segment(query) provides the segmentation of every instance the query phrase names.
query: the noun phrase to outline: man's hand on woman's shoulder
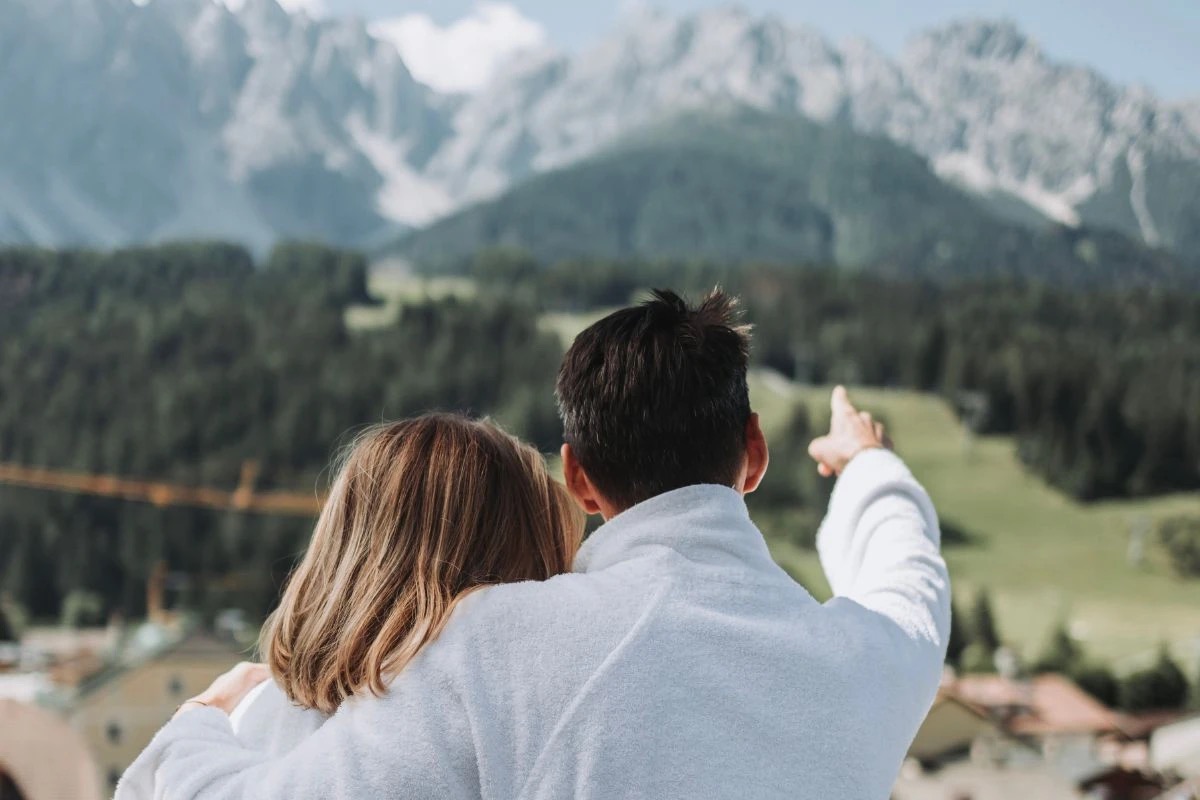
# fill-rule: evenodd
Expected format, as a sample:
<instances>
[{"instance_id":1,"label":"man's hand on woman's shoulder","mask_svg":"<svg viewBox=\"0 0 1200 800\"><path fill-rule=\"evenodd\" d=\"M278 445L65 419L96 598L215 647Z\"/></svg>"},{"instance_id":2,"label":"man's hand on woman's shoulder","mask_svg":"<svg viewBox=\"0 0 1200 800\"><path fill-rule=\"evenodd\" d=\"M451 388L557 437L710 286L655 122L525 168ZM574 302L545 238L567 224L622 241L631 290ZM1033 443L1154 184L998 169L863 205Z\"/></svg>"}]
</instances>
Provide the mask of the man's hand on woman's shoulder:
<instances>
[{"instance_id":1,"label":"man's hand on woman's shoulder","mask_svg":"<svg viewBox=\"0 0 1200 800\"><path fill-rule=\"evenodd\" d=\"M840 474L854 457L864 450L879 448L891 448L891 443L882 424L874 420L869 412L859 410L851 403L846 390L843 386L836 386L832 393L830 430L828 434L814 440L809 447L809 454L817 462L820 475L827 477Z\"/></svg>"}]
</instances>

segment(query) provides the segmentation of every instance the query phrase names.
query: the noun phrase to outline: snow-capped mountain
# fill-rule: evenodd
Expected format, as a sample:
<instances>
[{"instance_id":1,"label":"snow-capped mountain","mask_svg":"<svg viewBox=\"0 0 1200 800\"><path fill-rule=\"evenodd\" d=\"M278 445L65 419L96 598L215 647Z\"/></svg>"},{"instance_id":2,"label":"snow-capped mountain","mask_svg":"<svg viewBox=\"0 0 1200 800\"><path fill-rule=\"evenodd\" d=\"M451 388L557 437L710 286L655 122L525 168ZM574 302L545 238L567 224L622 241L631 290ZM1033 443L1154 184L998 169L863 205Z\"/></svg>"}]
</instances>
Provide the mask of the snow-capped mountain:
<instances>
[{"instance_id":1,"label":"snow-capped mountain","mask_svg":"<svg viewBox=\"0 0 1200 800\"><path fill-rule=\"evenodd\" d=\"M418 221L438 213L447 203L420 175L420 167L447 134L441 100L412 79L394 47L370 37L361 21L315 21L302 14L289 15L273 0L248 0L235 12L211 0L159 0L139 5L127 0L0 0L0 241L110 244L179 237L227 237L262 246L281 236L302 236L360 243L394 230L397 221Z\"/></svg>"},{"instance_id":2,"label":"snow-capped mountain","mask_svg":"<svg viewBox=\"0 0 1200 800\"><path fill-rule=\"evenodd\" d=\"M577 161L632 131L678 111L737 105L843 123L890 138L926 156L939 175L990 198L1002 214L1112 227L1182 252L1200 252L1200 103L1167 104L1143 89L1117 86L1090 69L1057 63L1009 22L960 22L921 34L895 59L862 40L836 44L804 26L728 8L677 16L654 12L628 17L596 46L576 54L533 52L507 66L486 89L467 97L439 95L413 79L393 45L374 38L361 21L288 14L273 0L245 0L233 10L214 0L0 0L0 241L112 244L177 237L226 237L261 246L286 235L368 245L404 226L422 225L473 200L493 196L530 174Z\"/></svg>"},{"instance_id":3,"label":"snow-capped mountain","mask_svg":"<svg viewBox=\"0 0 1200 800\"><path fill-rule=\"evenodd\" d=\"M1200 106L1164 104L1144 89L1118 87L1090 69L1056 63L1009 22L957 22L916 37L896 60L861 39L836 46L811 29L733 8L682 16L649 12L630 19L598 46L575 57L551 56L510 71L461 108L454 122L455 134L432 161L429 171L457 197L491 193L523 174L569 163L670 110L708 108L725 103L848 123L860 131L884 135L925 155L940 175L994 199L1001 213L1028 217L1037 214L1072 226L1080 222L1118 228L1152 243L1176 247L1200 243Z\"/></svg>"}]
</instances>

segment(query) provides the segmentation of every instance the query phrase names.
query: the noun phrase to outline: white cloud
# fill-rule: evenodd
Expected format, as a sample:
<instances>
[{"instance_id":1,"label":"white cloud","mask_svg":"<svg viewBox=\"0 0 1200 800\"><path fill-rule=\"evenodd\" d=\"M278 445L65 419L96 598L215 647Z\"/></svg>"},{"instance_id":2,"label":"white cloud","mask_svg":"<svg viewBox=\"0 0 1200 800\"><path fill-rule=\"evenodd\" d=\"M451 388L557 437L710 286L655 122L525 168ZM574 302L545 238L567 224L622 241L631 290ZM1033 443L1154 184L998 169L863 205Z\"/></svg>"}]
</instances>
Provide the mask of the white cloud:
<instances>
[{"instance_id":1,"label":"white cloud","mask_svg":"<svg viewBox=\"0 0 1200 800\"><path fill-rule=\"evenodd\" d=\"M396 45L410 70L417 79L441 91L469 92L482 88L502 63L517 53L545 44L548 35L541 24L526 17L511 3L492 0L479 0L468 15L446 26L439 25L427 15L418 13L377 21L370 26L373 34Z\"/></svg>"}]
</instances>

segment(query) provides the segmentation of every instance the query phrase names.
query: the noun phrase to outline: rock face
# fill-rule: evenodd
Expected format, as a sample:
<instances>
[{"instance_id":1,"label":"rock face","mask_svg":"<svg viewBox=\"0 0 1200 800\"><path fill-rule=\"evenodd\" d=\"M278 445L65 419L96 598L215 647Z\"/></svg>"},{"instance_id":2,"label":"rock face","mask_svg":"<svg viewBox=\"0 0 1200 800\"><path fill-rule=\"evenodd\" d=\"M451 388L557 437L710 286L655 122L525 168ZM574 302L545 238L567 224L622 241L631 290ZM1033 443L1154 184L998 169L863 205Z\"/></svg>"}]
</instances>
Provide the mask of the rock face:
<instances>
[{"instance_id":1,"label":"rock face","mask_svg":"<svg viewBox=\"0 0 1200 800\"><path fill-rule=\"evenodd\" d=\"M889 138L927 157L937 174L984 197L995 212L1013 218L1110 227L1186 255L1200 250L1200 104L1165 104L1144 89L1117 86L1090 69L1056 63L1009 22L956 22L920 35L895 59L860 40L835 45L811 29L730 8L683 16L647 13L627 18L596 46L572 56L543 51L516 60L486 89L468 97L440 96L413 79L393 46L373 38L358 20L316 20L283 11L275 0L245 0L235 12L211 0L0 0L0 241L110 244L184 236L222 236L261 246L284 235L322 238L341 243L371 244L405 227L422 225L474 200L492 197L533 173L574 163L636 129L681 111L736 105L841 124Z\"/></svg>"},{"instance_id":2,"label":"rock face","mask_svg":"<svg viewBox=\"0 0 1200 800\"><path fill-rule=\"evenodd\" d=\"M650 13L630 20L596 48L574 58L552 57L514 69L463 107L455 119L455 133L430 166L457 196L488 193L524 174L568 163L667 111L731 104L846 123L863 132L881 134L927 157L938 174L990 199L995 210L1006 215L1113 227L1152 243L1187 251L1200 221L1200 104L1169 106L1143 89L1118 87L1090 69L1057 64L1009 22L960 22L915 37L898 59L892 59L862 40L835 46L812 30L734 10L717 10L681 17Z\"/></svg>"},{"instance_id":3,"label":"rock face","mask_svg":"<svg viewBox=\"0 0 1200 800\"><path fill-rule=\"evenodd\" d=\"M0 98L0 241L100 245L179 237L227 237L262 246L284 235L360 243L395 232L397 223L427 219L447 206L419 175L423 164L448 133L440 99L413 80L394 48L369 36L361 23L349 20L319 21L287 13L273 0L247 0L236 13L210 0L157 0L141 6L126 0L0 0Z\"/></svg>"}]
</instances>

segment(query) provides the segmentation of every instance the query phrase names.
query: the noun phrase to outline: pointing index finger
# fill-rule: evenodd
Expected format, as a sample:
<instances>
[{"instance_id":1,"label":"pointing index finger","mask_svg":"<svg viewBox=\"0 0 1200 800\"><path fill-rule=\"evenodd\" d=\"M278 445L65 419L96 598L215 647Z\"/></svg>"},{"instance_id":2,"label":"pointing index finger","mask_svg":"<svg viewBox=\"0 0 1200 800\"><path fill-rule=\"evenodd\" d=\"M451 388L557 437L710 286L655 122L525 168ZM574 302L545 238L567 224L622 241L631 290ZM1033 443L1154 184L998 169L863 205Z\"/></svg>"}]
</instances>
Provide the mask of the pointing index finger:
<instances>
[{"instance_id":1,"label":"pointing index finger","mask_svg":"<svg viewBox=\"0 0 1200 800\"><path fill-rule=\"evenodd\" d=\"M848 394L844 386L839 385L834 388L831 399L831 410L834 415L838 415L857 414L856 410L849 400Z\"/></svg>"}]
</instances>

